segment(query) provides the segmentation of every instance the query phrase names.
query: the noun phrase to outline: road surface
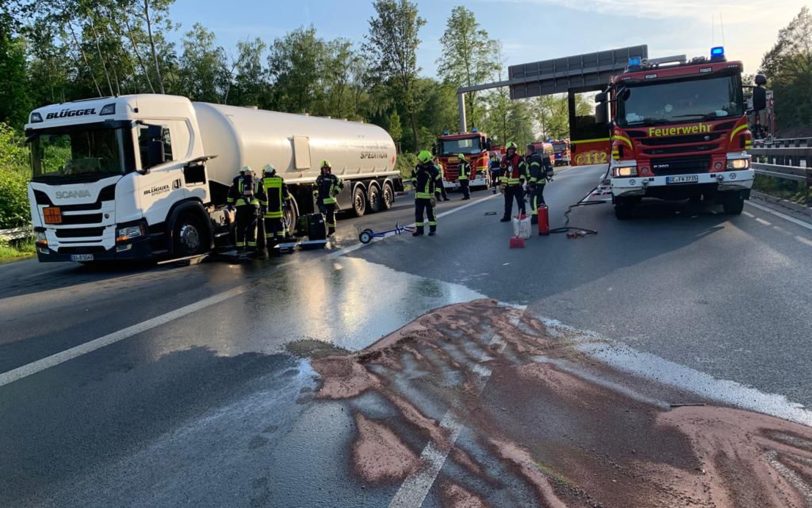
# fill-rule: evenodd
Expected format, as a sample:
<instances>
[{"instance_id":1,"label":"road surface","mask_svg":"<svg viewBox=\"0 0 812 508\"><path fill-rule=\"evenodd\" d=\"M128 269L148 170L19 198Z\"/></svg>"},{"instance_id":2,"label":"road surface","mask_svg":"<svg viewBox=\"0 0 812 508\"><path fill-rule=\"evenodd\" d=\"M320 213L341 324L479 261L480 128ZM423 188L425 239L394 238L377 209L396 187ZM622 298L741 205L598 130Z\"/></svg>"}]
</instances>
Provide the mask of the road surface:
<instances>
[{"instance_id":1,"label":"road surface","mask_svg":"<svg viewBox=\"0 0 812 508\"><path fill-rule=\"evenodd\" d=\"M575 240L559 235L529 239L526 249L508 249L511 226L500 222L502 198L481 190L468 202L441 203L438 237L391 237L360 248L355 237L362 228L384 229L413 220L411 204L403 197L392 211L339 222L338 248L237 265L210 262L197 266L126 267L94 270L74 265L19 262L0 266L0 506L389 506L439 506L465 502L494 504L624 504L612 485L584 483L561 457L574 452L545 457L563 445L536 448L553 437L530 430L529 422L579 438L578 450L599 455L590 440L602 433L623 444L628 415L638 411L689 434L690 408L663 412L672 403L689 402L755 410L801 424L812 425L812 352L808 346L812 316L812 224L780 217L769 205L753 201L741 216L729 217L710 209L679 204L648 204L633 221L616 221L610 205L576 208L570 223L599 231L597 235ZM563 223L563 211L595 187L601 167L562 170L546 191L553 226ZM561 402L562 393L527 392L527 384L544 376L526 365L531 360L575 377L560 386L588 382L577 401ZM667 467L705 471L687 458L685 441L669 435L660 440L674 458ZM384 335L410 356L393 358L391 348L372 354ZM606 417L605 427L579 432L577 422ZM540 400L569 419L565 424L546 410L530 409ZM434 341L460 341L453 349L434 349ZM533 345L512 342L536 329ZM414 335L390 335L406 325L418 328ZM603 391L624 394L612 407ZM725 413L714 421L740 420ZM503 431L501 440L482 437ZM655 484L648 495L662 495Z\"/></svg>"}]
</instances>

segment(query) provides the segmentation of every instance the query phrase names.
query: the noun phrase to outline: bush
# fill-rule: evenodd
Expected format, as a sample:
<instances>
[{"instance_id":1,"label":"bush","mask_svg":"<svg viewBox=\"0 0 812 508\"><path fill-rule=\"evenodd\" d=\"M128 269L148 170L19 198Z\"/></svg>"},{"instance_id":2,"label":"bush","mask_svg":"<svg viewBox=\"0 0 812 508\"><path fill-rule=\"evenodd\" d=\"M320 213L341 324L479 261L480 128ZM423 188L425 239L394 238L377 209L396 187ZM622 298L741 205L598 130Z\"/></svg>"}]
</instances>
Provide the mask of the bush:
<instances>
[{"instance_id":1,"label":"bush","mask_svg":"<svg viewBox=\"0 0 812 508\"><path fill-rule=\"evenodd\" d=\"M410 153L402 153L397 156L396 168L404 179L408 179L412 177L411 176L413 170L417 164L417 158L416 154Z\"/></svg>"},{"instance_id":2,"label":"bush","mask_svg":"<svg viewBox=\"0 0 812 508\"><path fill-rule=\"evenodd\" d=\"M30 222L27 189L28 174L27 163L27 151L19 138L11 128L0 122L0 229L14 228L24 226Z\"/></svg>"}]
</instances>

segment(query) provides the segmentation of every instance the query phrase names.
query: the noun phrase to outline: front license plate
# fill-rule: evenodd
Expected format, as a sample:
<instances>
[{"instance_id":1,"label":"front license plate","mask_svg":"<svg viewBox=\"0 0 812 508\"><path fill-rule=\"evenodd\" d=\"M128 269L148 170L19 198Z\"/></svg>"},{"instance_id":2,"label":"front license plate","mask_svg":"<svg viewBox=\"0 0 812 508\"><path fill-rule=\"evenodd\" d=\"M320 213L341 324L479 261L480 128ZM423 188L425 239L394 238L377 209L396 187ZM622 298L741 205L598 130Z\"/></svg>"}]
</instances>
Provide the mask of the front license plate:
<instances>
[{"instance_id":1,"label":"front license plate","mask_svg":"<svg viewBox=\"0 0 812 508\"><path fill-rule=\"evenodd\" d=\"M92 254L73 254L75 255L71 255L71 261L76 262L82 262L93 261L94 259L94 255Z\"/></svg>"},{"instance_id":2,"label":"front license plate","mask_svg":"<svg viewBox=\"0 0 812 508\"><path fill-rule=\"evenodd\" d=\"M666 178L666 184L679 184L694 183L698 183L699 179L698 175L682 175L678 176L670 176Z\"/></svg>"}]
</instances>

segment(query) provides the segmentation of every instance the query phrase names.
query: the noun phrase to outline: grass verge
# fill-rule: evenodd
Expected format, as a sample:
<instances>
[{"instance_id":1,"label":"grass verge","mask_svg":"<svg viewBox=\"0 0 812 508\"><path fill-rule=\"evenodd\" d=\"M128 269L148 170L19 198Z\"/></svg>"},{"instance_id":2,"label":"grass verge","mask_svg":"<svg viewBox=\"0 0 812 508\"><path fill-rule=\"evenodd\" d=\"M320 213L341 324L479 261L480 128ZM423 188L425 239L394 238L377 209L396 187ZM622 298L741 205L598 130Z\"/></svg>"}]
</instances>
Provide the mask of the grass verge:
<instances>
[{"instance_id":1,"label":"grass verge","mask_svg":"<svg viewBox=\"0 0 812 508\"><path fill-rule=\"evenodd\" d=\"M0 263L8 262L25 258L35 255L35 245L33 239L29 239L11 243L3 241L0 241Z\"/></svg>"}]
</instances>

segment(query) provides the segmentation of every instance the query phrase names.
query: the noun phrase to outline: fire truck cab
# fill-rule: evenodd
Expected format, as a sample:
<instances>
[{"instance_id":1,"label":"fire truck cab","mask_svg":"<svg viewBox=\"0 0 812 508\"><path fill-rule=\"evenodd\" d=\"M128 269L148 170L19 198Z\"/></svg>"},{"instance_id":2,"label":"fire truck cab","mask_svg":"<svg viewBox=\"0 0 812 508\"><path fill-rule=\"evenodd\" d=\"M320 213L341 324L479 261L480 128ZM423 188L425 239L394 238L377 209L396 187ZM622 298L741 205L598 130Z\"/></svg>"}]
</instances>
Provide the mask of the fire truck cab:
<instances>
[{"instance_id":1,"label":"fire truck cab","mask_svg":"<svg viewBox=\"0 0 812 508\"><path fill-rule=\"evenodd\" d=\"M470 132L452 134L446 133L438 137L435 146L435 152L443 168L444 174L444 186L448 189L453 189L459 186L458 178L459 174L459 159L457 155L461 153L465 155L471 168L471 174L469 178L469 187L474 188L486 188L490 185L489 160L490 140L487 135L474 129Z\"/></svg>"}]
</instances>

